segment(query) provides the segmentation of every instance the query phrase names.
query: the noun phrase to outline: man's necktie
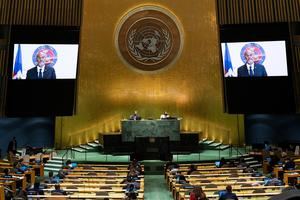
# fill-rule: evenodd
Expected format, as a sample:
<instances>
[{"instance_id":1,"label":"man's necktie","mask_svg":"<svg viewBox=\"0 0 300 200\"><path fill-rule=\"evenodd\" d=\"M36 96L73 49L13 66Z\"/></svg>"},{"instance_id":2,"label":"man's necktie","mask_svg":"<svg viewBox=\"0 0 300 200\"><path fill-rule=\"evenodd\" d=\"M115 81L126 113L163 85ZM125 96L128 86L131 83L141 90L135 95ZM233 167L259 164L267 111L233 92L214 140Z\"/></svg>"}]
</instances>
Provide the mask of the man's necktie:
<instances>
[{"instance_id":1,"label":"man's necktie","mask_svg":"<svg viewBox=\"0 0 300 200\"><path fill-rule=\"evenodd\" d=\"M249 74L250 76L254 76L253 69L252 71L252 66L250 66L249 69Z\"/></svg>"},{"instance_id":2,"label":"man's necktie","mask_svg":"<svg viewBox=\"0 0 300 200\"><path fill-rule=\"evenodd\" d=\"M39 69L38 75L38 79L42 79L42 69Z\"/></svg>"}]
</instances>

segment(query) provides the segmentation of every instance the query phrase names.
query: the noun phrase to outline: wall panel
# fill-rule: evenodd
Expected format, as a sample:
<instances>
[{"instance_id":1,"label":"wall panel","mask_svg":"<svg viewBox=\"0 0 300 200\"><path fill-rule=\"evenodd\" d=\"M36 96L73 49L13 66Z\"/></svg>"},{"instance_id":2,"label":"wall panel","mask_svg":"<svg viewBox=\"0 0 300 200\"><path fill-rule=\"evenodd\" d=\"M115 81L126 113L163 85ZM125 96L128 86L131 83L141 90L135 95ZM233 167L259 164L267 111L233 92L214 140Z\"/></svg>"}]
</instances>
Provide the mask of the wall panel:
<instances>
[{"instance_id":1,"label":"wall panel","mask_svg":"<svg viewBox=\"0 0 300 200\"><path fill-rule=\"evenodd\" d=\"M0 0L0 24L11 25L48 25L71 26L80 26L81 22L82 6L82 0L20 0Z\"/></svg>"},{"instance_id":2,"label":"wall panel","mask_svg":"<svg viewBox=\"0 0 300 200\"><path fill-rule=\"evenodd\" d=\"M219 21L220 25L225 24L232 24L255 23L282 22L286 22L288 21L292 22L296 22L300 20L299 12L300 2L299 0L217 0L217 4L219 17ZM240 9L235 9L238 7Z\"/></svg>"},{"instance_id":3,"label":"wall panel","mask_svg":"<svg viewBox=\"0 0 300 200\"><path fill-rule=\"evenodd\" d=\"M136 0L90 0L84 2L83 18L81 32L80 67L80 75L78 85L78 95L77 114L72 117L65 117L57 118L56 135L57 142L62 146L74 145L87 142L97 138L100 132L110 133L120 131L120 120L128 117L136 109L145 118L158 118L162 112L167 111L174 116L182 117L181 129L185 131L201 131L205 137L235 144L243 142L243 129L239 126L244 122L239 116L224 114L223 110L221 77L220 68L218 34L218 28L216 20L216 1L208 0L191 0L187 1L175 0L167 0L163 1L155 0L150 1ZM149 74L145 73L139 73L126 66L118 56L114 41L114 31L119 20L129 10L145 4L150 5L160 5L175 14L182 24L184 32L184 44L182 53L178 60L166 70L156 73ZM233 21L239 17L227 16ZM225 6L222 14L227 15ZM239 4L231 10L238 10ZM227 4L222 1L223 6ZM72 20L78 16L74 15ZM239 2L234 0L229 2Z\"/></svg>"}]
</instances>

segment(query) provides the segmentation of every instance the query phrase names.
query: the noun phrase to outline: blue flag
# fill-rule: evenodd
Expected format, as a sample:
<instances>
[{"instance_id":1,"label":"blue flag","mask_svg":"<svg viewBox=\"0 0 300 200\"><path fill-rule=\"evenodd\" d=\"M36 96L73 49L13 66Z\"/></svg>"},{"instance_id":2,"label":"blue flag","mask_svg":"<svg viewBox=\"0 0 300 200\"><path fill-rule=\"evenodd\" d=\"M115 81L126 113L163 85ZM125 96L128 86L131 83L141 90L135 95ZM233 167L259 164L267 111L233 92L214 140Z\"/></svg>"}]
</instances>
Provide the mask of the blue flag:
<instances>
[{"instance_id":1,"label":"blue flag","mask_svg":"<svg viewBox=\"0 0 300 200\"><path fill-rule=\"evenodd\" d=\"M225 50L224 61L225 75L227 74L227 75L231 76L231 75L233 71L231 59L227 43L225 43Z\"/></svg>"},{"instance_id":2,"label":"blue flag","mask_svg":"<svg viewBox=\"0 0 300 200\"><path fill-rule=\"evenodd\" d=\"M19 43L18 45L18 50L16 56L15 62L14 64L13 75L13 79L20 79L22 74L22 58L21 47Z\"/></svg>"}]
</instances>

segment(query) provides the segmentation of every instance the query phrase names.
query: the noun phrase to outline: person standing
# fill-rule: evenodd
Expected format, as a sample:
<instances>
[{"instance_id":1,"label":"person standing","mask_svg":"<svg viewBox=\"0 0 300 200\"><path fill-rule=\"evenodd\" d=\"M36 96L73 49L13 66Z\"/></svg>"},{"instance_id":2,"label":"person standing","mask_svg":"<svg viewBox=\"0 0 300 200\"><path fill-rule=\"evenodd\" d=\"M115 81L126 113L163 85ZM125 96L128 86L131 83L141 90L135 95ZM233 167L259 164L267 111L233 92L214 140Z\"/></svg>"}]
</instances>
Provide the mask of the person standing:
<instances>
[{"instance_id":1,"label":"person standing","mask_svg":"<svg viewBox=\"0 0 300 200\"><path fill-rule=\"evenodd\" d=\"M12 152L10 153L16 154L17 150L17 142L15 137L13 137L13 139L9 142L7 150L8 155L10 152Z\"/></svg>"}]
</instances>

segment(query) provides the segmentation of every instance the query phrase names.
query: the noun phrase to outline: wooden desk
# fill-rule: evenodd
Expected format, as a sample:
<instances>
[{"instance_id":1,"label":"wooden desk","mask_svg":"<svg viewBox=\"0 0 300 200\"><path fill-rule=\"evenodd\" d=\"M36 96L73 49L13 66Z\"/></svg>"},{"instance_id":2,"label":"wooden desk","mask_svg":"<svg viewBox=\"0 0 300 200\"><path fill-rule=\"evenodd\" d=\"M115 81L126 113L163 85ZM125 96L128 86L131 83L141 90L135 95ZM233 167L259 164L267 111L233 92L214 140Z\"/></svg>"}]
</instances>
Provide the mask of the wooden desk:
<instances>
[{"instance_id":1,"label":"wooden desk","mask_svg":"<svg viewBox=\"0 0 300 200\"><path fill-rule=\"evenodd\" d=\"M296 178L297 180L297 184L299 184L300 182L300 180L298 180L298 177L300 177L300 174L297 172L286 172L285 170L284 176L284 180L283 178L284 183L288 185L289 183L289 178Z\"/></svg>"},{"instance_id":2,"label":"wooden desk","mask_svg":"<svg viewBox=\"0 0 300 200\"><path fill-rule=\"evenodd\" d=\"M113 179L98 179L94 177L95 178L79 178L75 180L76 179L64 179L64 182L62 183L80 183L84 182L85 184L88 183L107 183L109 181L113 182L115 181L120 183L120 182L124 180L124 179L119 180ZM141 180L137 180L137 182L144 183L144 179L139 179Z\"/></svg>"},{"instance_id":3,"label":"wooden desk","mask_svg":"<svg viewBox=\"0 0 300 200\"><path fill-rule=\"evenodd\" d=\"M28 182L30 181L30 183L32 186L35 182L35 171L33 170L28 170L24 172L25 176L28 176L29 177L29 181ZM28 181L28 178L27 179Z\"/></svg>"},{"instance_id":4,"label":"wooden desk","mask_svg":"<svg viewBox=\"0 0 300 200\"><path fill-rule=\"evenodd\" d=\"M270 166L268 161L264 160L263 163L263 173L265 174L269 173L269 166Z\"/></svg>"},{"instance_id":5,"label":"wooden desk","mask_svg":"<svg viewBox=\"0 0 300 200\"><path fill-rule=\"evenodd\" d=\"M5 199L4 188L4 187L0 185L0 200L4 200Z\"/></svg>"},{"instance_id":6,"label":"wooden desk","mask_svg":"<svg viewBox=\"0 0 300 200\"><path fill-rule=\"evenodd\" d=\"M283 168L284 167L279 166L275 166L273 170L274 173L276 178L280 178L280 173L284 171Z\"/></svg>"},{"instance_id":7,"label":"wooden desk","mask_svg":"<svg viewBox=\"0 0 300 200\"><path fill-rule=\"evenodd\" d=\"M88 164L84 165L82 164L78 164L78 166L74 169L83 169L81 170L90 169L105 169L109 170L114 169L128 169L129 165L130 164L126 165L109 165L97 164L99 165L95 164ZM144 169L144 165L140 165L142 169Z\"/></svg>"},{"instance_id":8,"label":"wooden desk","mask_svg":"<svg viewBox=\"0 0 300 200\"><path fill-rule=\"evenodd\" d=\"M92 172L90 173L85 173L87 174L82 173L70 174L66 175L66 178L76 178L74 177L83 178L103 178L107 179L112 178L126 178L128 173L114 173L110 174L98 172L92 173ZM137 176L140 177L144 177L142 176Z\"/></svg>"},{"instance_id":9,"label":"wooden desk","mask_svg":"<svg viewBox=\"0 0 300 200\"><path fill-rule=\"evenodd\" d=\"M40 158L40 161L44 163L45 162L50 159L51 155L49 154L41 154L39 160ZM30 162L35 162L37 155L33 155L31 156L30 157Z\"/></svg>"},{"instance_id":10,"label":"wooden desk","mask_svg":"<svg viewBox=\"0 0 300 200\"><path fill-rule=\"evenodd\" d=\"M126 173L130 171L127 169L102 169L104 168L100 169L86 169L82 170L84 169L80 169L74 168L76 169L71 170L71 172L75 172L79 171L80 172L84 171L85 172L126 172Z\"/></svg>"},{"instance_id":11,"label":"wooden desk","mask_svg":"<svg viewBox=\"0 0 300 200\"><path fill-rule=\"evenodd\" d=\"M253 180L258 180L263 181L265 178L265 176L255 177L249 176L251 177L212 177L208 178L196 177L186 177L186 180L189 181L200 181L198 182L203 181L229 181L234 180L238 182L239 181L247 180L244 182L247 182Z\"/></svg>"},{"instance_id":12,"label":"wooden desk","mask_svg":"<svg viewBox=\"0 0 300 200\"><path fill-rule=\"evenodd\" d=\"M126 189L124 189L121 187L112 187L111 189L105 188L102 189L97 187L93 188L82 187L74 188L67 188L63 187L61 189L67 192L72 192L87 193L96 192L107 191L105 192L125 193L126 191ZM50 191L54 190L54 186L53 188L45 189L42 190L45 192L46 195L46 192L52 192ZM138 190L136 191L140 193L144 191L142 190Z\"/></svg>"},{"instance_id":13,"label":"wooden desk","mask_svg":"<svg viewBox=\"0 0 300 200\"><path fill-rule=\"evenodd\" d=\"M84 183L68 182L63 182L61 183L60 184L61 188L66 187L74 186L75 187L83 187L88 188L97 187L99 190L99 187L107 186L108 187L123 187L127 185L125 184L117 183L113 184L109 184L104 182L102 183ZM47 184L48 187L53 187L56 185L54 184Z\"/></svg>"},{"instance_id":14,"label":"wooden desk","mask_svg":"<svg viewBox=\"0 0 300 200\"><path fill-rule=\"evenodd\" d=\"M233 177L233 175L236 175L236 177L249 177L253 174L251 173L245 173L241 172L243 173L233 173L235 174L230 173L216 174L211 173L210 175L210 173L204 174L193 174L187 175L186 173L185 177L203 177L207 178L216 177ZM174 175L169 175L172 176L176 176Z\"/></svg>"},{"instance_id":15,"label":"wooden desk","mask_svg":"<svg viewBox=\"0 0 300 200\"><path fill-rule=\"evenodd\" d=\"M11 163L7 161L0 161L0 167L3 168L4 167L5 168L7 166L12 166L12 163Z\"/></svg>"},{"instance_id":16,"label":"wooden desk","mask_svg":"<svg viewBox=\"0 0 300 200\"><path fill-rule=\"evenodd\" d=\"M32 166L32 167L35 172L35 174L40 174L38 175L42 177L43 175L44 177L44 164L37 164L39 165L35 164L33 165L29 165Z\"/></svg>"},{"instance_id":17,"label":"wooden desk","mask_svg":"<svg viewBox=\"0 0 300 200\"><path fill-rule=\"evenodd\" d=\"M4 186L8 186L14 193L15 195L16 193L16 183L17 182L13 181L0 180L0 185Z\"/></svg>"},{"instance_id":18,"label":"wooden desk","mask_svg":"<svg viewBox=\"0 0 300 200\"><path fill-rule=\"evenodd\" d=\"M79 194L67 195L63 195L65 196L59 195L27 195L27 197L36 200L34 199L47 198L47 199L49 198L57 200L60 199L102 199L106 198L113 199L124 200L125 194L118 194L118 193L106 195L87 194L82 194L78 193ZM139 200L143 200L144 199L144 195L143 194L139 194L138 197Z\"/></svg>"},{"instance_id":19,"label":"wooden desk","mask_svg":"<svg viewBox=\"0 0 300 200\"><path fill-rule=\"evenodd\" d=\"M85 178L81 177L77 177L73 178L67 177L68 178L64 178L63 181L64 183L69 182L105 182L109 181L114 182L112 181L117 182L121 182L126 179L124 178L117 178L119 177L113 178L109 178L111 179L101 177L99 178L95 177L91 178L83 177Z\"/></svg>"},{"instance_id":20,"label":"wooden desk","mask_svg":"<svg viewBox=\"0 0 300 200\"><path fill-rule=\"evenodd\" d=\"M209 174L230 174L228 173L232 174L243 173L243 169L223 169L217 168L213 170L212 170L207 169L209 170L202 169L204 170L199 169L196 171L194 171L194 174L202 174L200 175ZM170 176L176 173L177 171L182 172L183 175L186 175L187 174L187 170L183 170L183 171L179 169L180 170L176 170L172 172L167 171L166 176Z\"/></svg>"},{"instance_id":21,"label":"wooden desk","mask_svg":"<svg viewBox=\"0 0 300 200\"><path fill-rule=\"evenodd\" d=\"M183 164L177 164L181 167L182 166L190 167L191 164L192 166L192 164L196 167L197 166L209 166L210 168L210 166L214 167L215 165L215 163L208 162L210 163L195 163Z\"/></svg>"},{"instance_id":22,"label":"wooden desk","mask_svg":"<svg viewBox=\"0 0 300 200\"><path fill-rule=\"evenodd\" d=\"M217 185L221 185L225 186L224 188L228 185L236 185L251 184L255 184L260 185L264 183L264 181L249 181L245 182L231 181L218 182L218 181L208 183L204 183L196 181L190 181L190 184L193 185L201 185L202 188L207 188L205 187L212 184ZM173 187L176 187L181 185L182 184L178 184L174 182L176 181L173 182Z\"/></svg>"},{"instance_id":23,"label":"wooden desk","mask_svg":"<svg viewBox=\"0 0 300 200\"><path fill-rule=\"evenodd\" d=\"M243 193L236 193L236 194L238 198L247 197L259 197L260 200L267 199L271 198L270 197L270 196L274 196L279 194L282 192L273 192L271 193L251 193L247 194ZM190 196L191 195L185 195L183 199L181 196L180 200L189 200ZM217 198L220 196L218 195L205 195L209 198ZM265 197L267 198L262 198Z\"/></svg>"},{"instance_id":24,"label":"wooden desk","mask_svg":"<svg viewBox=\"0 0 300 200\"><path fill-rule=\"evenodd\" d=\"M128 164L109 164L105 163L99 164L87 164L81 163L83 164L78 164L78 167L128 167L130 163L128 161Z\"/></svg>"},{"instance_id":25,"label":"wooden desk","mask_svg":"<svg viewBox=\"0 0 300 200\"><path fill-rule=\"evenodd\" d=\"M27 174L33 173L33 175L32 175L30 180L33 181L32 183L31 181L32 185L34 183L35 177L35 173L36 175L35 171L39 171L37 172L41 175L39 176L44 176L44 164L37 165L33 164L29 164L28 166L28 170L24 173ZM10 165L6 165L4 166L0 165L0 169L1 168L13 169L13 167L10 163Z\"/></svg>"},{"instance_id":26,"label":"wooden desk","mask_svg":"<svg viewBox=\"0 0 300 200\"><path fill-rule=\"evenodd\" d=\"M16 183L17 186L17 182L21 182L21 187L24 191L25 190L27 185L26 184L26 178L25 176L21 176L19 177L15 178L17 177L9 178L0 178L0 180L7 181L15 181Z\"/></svg>"},{"instance_id":27,"label":"wooden desk","mask_svg":"<svg viewBox=\"0 0 300 200\"><path fill-rule=\"evenodd\" d=\"M114 168L104 167L75 167L77 168L70 170L73 171L84 171L97 170L101 170L112 171L110 170L116 171L120 170L122 171L127 170L128 172L128 167L118 167Z\"/></svg>"},{"instance_id":28,"label":"wooden desk","mask_svg":"<svg viewBox=\"0 0 300 200\"><path fill-rule=\"evenodd\" d=\"M222 171L226 170L237 171L243 170L246 168L244 167L223 167L219 168L215 167L204 166L202 167L197 168L196 172L197 171ZM179 171L187 171L190 170L186 167L182 167L184 168L182 170L180 166L178 170Z\"/></svg>"}]
</instances>

